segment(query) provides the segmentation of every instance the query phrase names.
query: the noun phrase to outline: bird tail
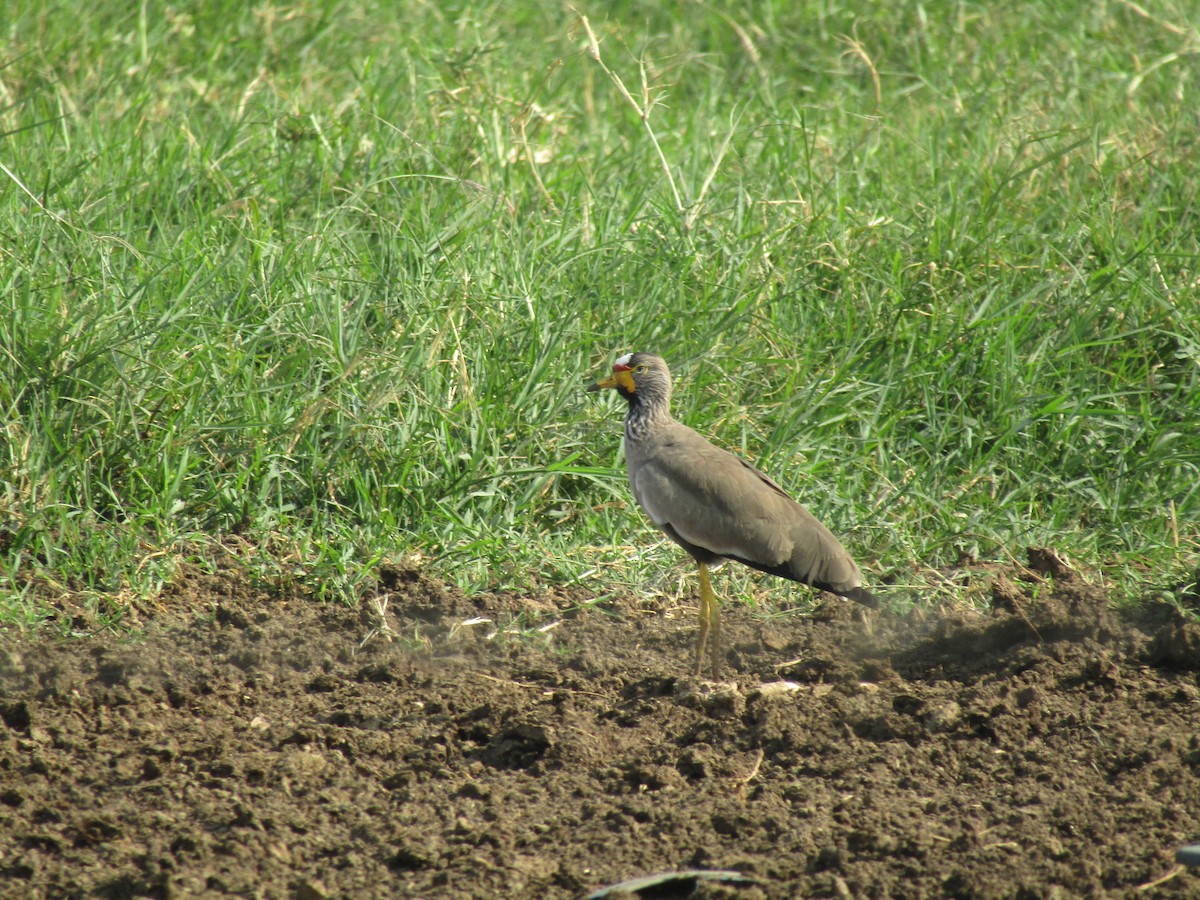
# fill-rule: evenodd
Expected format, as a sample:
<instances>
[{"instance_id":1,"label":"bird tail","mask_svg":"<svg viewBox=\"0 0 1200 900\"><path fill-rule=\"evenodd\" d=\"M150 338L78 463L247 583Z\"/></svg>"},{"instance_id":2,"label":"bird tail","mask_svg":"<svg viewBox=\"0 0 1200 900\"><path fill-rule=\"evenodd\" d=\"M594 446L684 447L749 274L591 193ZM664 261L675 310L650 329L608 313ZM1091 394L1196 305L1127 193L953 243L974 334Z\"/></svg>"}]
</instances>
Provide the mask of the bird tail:
<instances>
[{"instance_id":1,"label":"bird tail","mask_svg":"<svg viewBox=\"0 0 1200 900\"><path fill-rule=\"evenodd\" d=\"M847 590L837 591L843 596L873 609L879 608L880 602L878 598L869 591L861 587L854 587Z\"/></svg>"}]
</instances>

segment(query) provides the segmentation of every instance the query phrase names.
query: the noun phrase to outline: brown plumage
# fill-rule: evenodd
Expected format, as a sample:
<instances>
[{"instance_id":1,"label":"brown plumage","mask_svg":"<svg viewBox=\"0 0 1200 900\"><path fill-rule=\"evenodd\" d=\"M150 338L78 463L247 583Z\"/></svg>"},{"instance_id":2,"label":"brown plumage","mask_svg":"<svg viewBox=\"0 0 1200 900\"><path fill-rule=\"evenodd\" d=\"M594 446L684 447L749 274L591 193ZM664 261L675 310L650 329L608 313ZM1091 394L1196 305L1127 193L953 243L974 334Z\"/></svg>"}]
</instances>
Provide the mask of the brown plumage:
<instances>
[{"instance_id":1,"label":"brown plumage","mask_svg":"<svg viewBox=\"0 0 1200 900\"><path fill-rule=\"evenodd\" d=\"M653 522L697 560L700 572L700 627L695 670L699 674L706 642L712 637L712 674L715 679L719 664L719 608L707 573L731 558L754 568L838 594L875 609L879 601L865 588L857 565L835 536L770 478L739 457L716 446L694 430L675 420L670 413L671 377L664 359L649 353L631 353L616 360L612 376L593 384L588 391L615 388L630 405L625 418L625 452L632 493Z\"/></svg>"}]
</instances>

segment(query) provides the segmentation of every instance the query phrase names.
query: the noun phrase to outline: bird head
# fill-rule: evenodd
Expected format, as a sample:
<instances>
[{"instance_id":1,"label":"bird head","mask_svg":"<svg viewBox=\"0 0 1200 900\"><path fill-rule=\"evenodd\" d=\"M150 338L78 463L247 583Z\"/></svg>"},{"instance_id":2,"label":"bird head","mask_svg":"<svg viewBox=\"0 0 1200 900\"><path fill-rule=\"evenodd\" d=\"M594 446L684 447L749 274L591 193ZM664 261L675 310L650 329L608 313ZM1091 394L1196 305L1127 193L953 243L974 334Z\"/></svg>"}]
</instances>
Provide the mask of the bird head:
<instances>
[{"instance_id":1,"label":"bird head","mask_svg":"<svg viewBox=\"0 0 1200 900\"><path fill-rule=\"evenodd\" d=\"M670 374L666 364L662 358L650 353L638 352L624 355L613 362L612 375L596 382L588 388L589 393L603 389L616 389L625 399L629 400L640 395L669 398L671 386Z\"/></svg>"}]
</instances>

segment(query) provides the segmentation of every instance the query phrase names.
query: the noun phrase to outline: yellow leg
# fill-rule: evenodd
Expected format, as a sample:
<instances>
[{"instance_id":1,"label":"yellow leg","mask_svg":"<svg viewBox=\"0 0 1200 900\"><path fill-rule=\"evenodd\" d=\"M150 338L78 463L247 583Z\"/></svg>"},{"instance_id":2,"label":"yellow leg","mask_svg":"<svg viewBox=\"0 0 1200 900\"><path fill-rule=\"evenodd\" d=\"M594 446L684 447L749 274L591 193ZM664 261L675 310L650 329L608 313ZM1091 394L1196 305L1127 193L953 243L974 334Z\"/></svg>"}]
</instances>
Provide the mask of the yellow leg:
<instances>
[{"instance_id":1,"label":"yellow leg","mask_svg":"<svg viewBox=\"0 0 1200 900\"><path fill-rule=\"evenodd\" d=\"M709 633L708 602L708 592L705 588L709 583L706 567L703 563L699 563L700 583L699 606L699 629L693 674L699 676L701 672L705 649Z\"/></svg>"},{"instance_id":2,"label":"yellow leg","mask_svg":"<svg viewBox=\"0 0 1200 900\"><path fill-rule=\"evenodd\" d=\"M702 668L705 648L709 645L711 653L711 677L716 681L719 671L721 638L720 633L720 613L719 604L713 592L707 565L699 562L700 597L699 602L700 627L695 660L694 674L699 675Z\"/></svg>"},{"instance_id":3,"label":"yellow leg","mask_svg":"<svg viewBox=\"0 0 1200 900\"><path fill-rule=\"evenodd\" d=\"M715 681L719 678L721 662L722 646L721 626L720 619L721 611L719 601L714 594L710 582L709 587L710 637L711 667L711 679Z\"/></svg>"}]
</instances>

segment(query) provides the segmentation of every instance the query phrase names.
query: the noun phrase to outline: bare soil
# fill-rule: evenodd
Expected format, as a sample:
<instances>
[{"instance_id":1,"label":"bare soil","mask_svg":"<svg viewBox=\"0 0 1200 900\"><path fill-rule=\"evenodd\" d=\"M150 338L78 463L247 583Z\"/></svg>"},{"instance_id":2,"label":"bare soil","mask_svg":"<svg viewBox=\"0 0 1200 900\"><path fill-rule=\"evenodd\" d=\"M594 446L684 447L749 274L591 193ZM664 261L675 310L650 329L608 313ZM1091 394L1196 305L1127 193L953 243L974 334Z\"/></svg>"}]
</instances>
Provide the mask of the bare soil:
<instances>
[{"instance_id":1,"label":"bare soil","mask_svg":"<svg viewBox=\"0 0 1200 900\"><path fill-rule=\"evenodd\" d=\"M0 633L0 894L26 897L520 897L575 898L642 875L693 869L738 871L746 882L677 882L673 896L706 898L1200 896L1200 873L1175 866L1174 850L1200 837L1200 627L1172 606L1149 601L1133 612L1115 611L1102 591L1066 571L1042 581L1024 570L995 575L990 611L867 612L833 599L809 615L757 614L735 603L726 607L727 680L716 684L686 675L696 630L694 608L614 601L596 607L580 592L467 596L416 569L386 568L378 585L387 620L368 601L355 608L273 596L234 570L184 573L138 637L99 636L70 640ZM501 627L530 621L555 626L543 632Z\"/></svg>"}]
</instances>

